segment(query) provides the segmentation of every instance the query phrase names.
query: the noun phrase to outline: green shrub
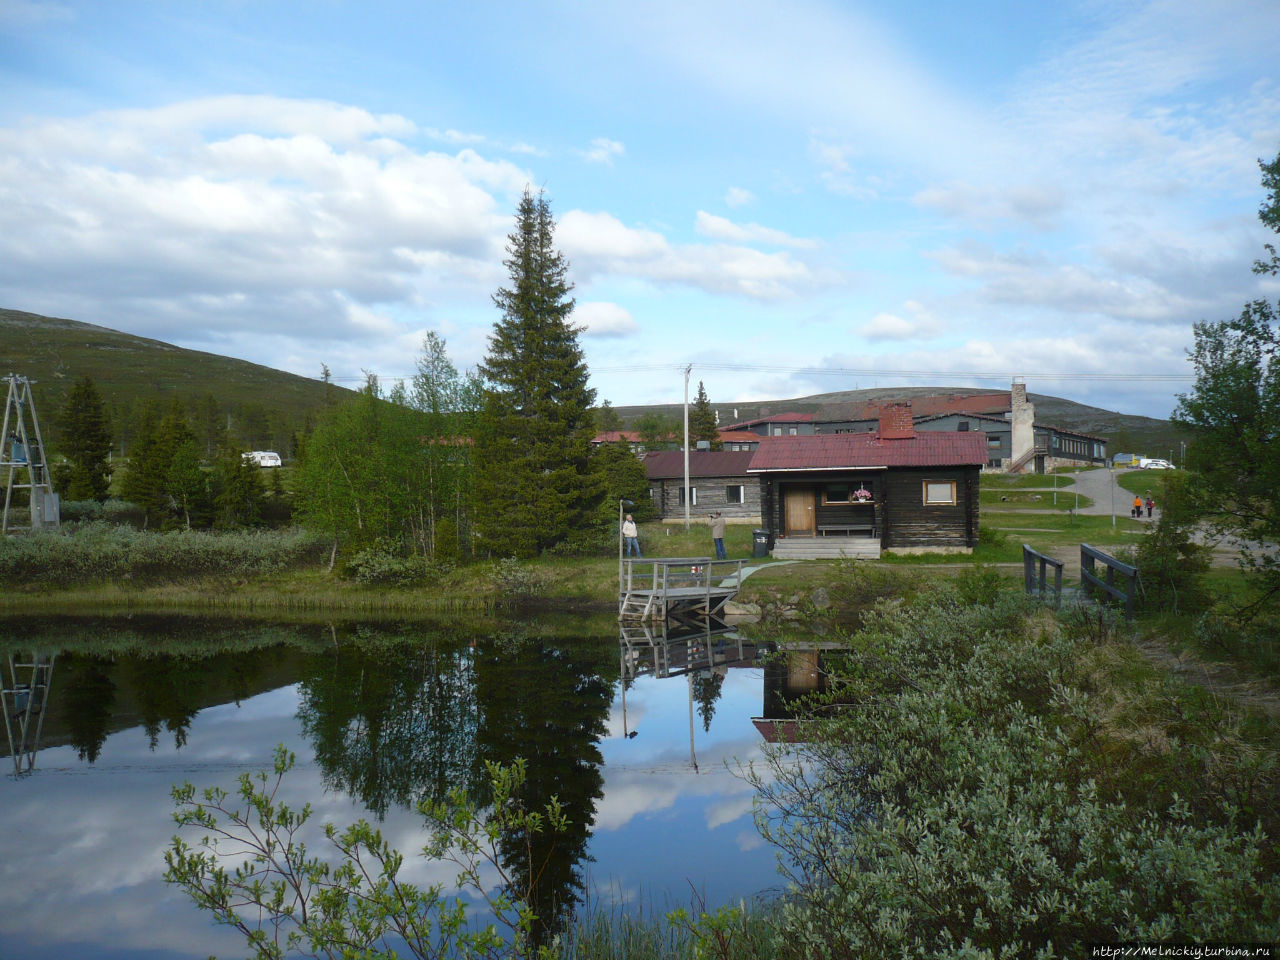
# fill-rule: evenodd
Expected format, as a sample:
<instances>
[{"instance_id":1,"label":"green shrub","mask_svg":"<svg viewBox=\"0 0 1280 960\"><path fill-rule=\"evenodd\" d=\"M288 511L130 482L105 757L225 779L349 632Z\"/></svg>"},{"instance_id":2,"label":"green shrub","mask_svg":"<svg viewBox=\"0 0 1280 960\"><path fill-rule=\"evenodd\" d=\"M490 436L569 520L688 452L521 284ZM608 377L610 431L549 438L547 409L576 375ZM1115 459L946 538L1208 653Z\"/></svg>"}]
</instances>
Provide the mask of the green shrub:
<instances>
[{"instance_id":1,"label":"green shrub","mask_svg":"<svg viewBox=\"0 0 1280 960\"><path fill-rule=\"evenodd\" d=\"M439 581L454 569L453 564L443 560L431 561L425 558L405 555L399 548L384 542L379 543L359 552L346 564L345 573L352 579L364 584L400 586L423 585Z\"/></svg>"},{"instance_id":2,"label":"green shrub","mask_svg":"<svg viewBox=\"0 0 1280 960\"><path fill-rule=\"evenodd\" d=\"M521 600L533 599L542 595L545 591L547 583L544 573L531 564L524 563L513 556L497 561L492 576L493 583L507 598Z\"/></svg>"},{"instance_id":3,"label":"green shrub","mask_svg":"<svg viewBox=\"0 0 1280 960\"><path fill-rule=\"evenodd\" d=\"M805 956L867 958L894 956L1012 958L1080 955L1086 942L1128 940L1273 940L1280 935L1280 887L1275 882L1275 849L1248 812L1274 808L1273 764L1231 763L1234 734L1214 720L1190 726L1187 705L1168 693L1152 700L1159 724L1178 735L1167 752L1125 737L1102 744L1111 715L1096 694L1089 663L1095 644L1010 592L985 605L964 604L957 587L944 585L919 604L882 605L849 640L849 653L828 661L830 692L811 702L805 743L769 748L767 765L748 776L760 792L757 822L763 836L780 848L780 866L795 890L783 908L784 939ZM1117 750L1126 758L1117 770L1103 760Z\"/></svg>"},{"instance_id":4,"label":"green shrub","mask_svg":"<svg viewBox=\"0 0 1280 960\"><path fill-rule=\"evenodd\" d=\"M98 521L6 539L0 544L0 582L8 584L40 584L64 586L127 581L139 583L172 582L191 577L245 578L274 573L320 558L324 547L315 537L301 530L220 532L181 530L165 532L145 531Z\"/></svg>"}]
</instances>

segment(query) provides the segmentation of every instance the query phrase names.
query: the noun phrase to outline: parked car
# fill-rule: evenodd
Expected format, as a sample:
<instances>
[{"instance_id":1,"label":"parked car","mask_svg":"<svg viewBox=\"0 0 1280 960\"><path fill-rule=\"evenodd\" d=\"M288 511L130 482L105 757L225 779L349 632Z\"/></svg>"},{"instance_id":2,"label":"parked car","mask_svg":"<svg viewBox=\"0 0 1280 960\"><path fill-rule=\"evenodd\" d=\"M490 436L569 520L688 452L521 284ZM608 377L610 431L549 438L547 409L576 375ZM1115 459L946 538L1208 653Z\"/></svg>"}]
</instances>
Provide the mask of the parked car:
<instances>
[{"instance_id":1,"label":"parked car","mask_svg":"<svg viewBox=\"0 0 1280 960\"><path fill-rule=\"evenodd\" d=\"M1173 465L1168 460L1162 459L1156 459L1144 459L1140 461L1139 466L1144 469L1174 469Z\"/></svg>"},{"instance_id":2,"label":"parked car","mask_svg":"<svg viewBox=\"0 0 1280 960\"><path fill-rule=\"evenodd\" d=\"M282 467L282 461L280 455L273 451L251 451L242 454L242 458L246 461L251 462L260 467Z\"/></svg>"}]
</instances>

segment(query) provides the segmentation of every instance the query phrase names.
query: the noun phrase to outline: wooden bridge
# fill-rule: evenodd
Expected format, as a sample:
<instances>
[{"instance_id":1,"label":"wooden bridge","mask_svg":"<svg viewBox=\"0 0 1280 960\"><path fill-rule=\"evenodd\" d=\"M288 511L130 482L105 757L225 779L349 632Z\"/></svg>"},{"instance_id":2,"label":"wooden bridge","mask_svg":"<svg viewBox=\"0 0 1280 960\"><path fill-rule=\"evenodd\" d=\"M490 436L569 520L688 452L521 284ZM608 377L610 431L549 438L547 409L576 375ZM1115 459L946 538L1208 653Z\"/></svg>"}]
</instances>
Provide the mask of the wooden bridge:
<instances>
[{"instance_id":1,"label":"wooden bridge","mask_svg":"<svg viewBox=\"0 0 1280 960\"><path fill-rule=\"evenodd\" d=\"M626 558L623 562L619 586L619 620L665 620L671 616L718 616L726 603L740 588L745 560L718 560L700 557L685 558Z\"/></svg>"}]
</instances>

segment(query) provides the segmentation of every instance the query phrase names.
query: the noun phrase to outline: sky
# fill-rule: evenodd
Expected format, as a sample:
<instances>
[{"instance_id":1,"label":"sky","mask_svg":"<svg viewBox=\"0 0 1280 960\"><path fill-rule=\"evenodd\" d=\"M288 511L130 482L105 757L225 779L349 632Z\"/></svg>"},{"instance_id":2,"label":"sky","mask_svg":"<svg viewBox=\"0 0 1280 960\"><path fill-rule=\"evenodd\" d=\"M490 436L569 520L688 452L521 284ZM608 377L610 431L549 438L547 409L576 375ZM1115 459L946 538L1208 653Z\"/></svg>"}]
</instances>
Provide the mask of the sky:
<instances>
[{"instance_id":1,"label":"sky","mask_svg":"<svg viewBox=\"0 0 1280 960\"><path fill-rule=\"evenodd\" d=\"M1280 5L1273 0L1002 0L947 4L914 0L645 2L397 3L384 0L202 0L195 2L0 0L0 306L79 320L318 378L325 364L340 383L412 377L425 332L437 331L460 370L485 356L515 207L524 189L546 192L575 287L576 322L598 399L621 405L680 402L686 365L716 403L792 398L856 388L929 385L1003 388L1020 376L1031 390L1127 413L1165 417L1192 383L1193 323L1232 318L1248 300L1280 297L1280 280L1250 270L1271 235L1256 220L1264 196L1257 162L1280 153Z\"/></svg>"}]
</instances>

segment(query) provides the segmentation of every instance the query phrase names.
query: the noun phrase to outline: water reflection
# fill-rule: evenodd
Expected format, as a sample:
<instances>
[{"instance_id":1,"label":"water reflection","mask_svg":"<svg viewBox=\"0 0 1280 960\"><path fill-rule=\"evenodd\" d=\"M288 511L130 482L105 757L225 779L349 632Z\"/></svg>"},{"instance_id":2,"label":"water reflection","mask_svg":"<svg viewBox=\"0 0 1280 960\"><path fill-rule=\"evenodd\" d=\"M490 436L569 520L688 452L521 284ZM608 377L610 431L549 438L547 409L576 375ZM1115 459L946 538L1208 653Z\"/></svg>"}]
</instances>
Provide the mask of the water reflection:
<instances>
[{"instance_id":1,"label":"water reflection","mask_svg":"<svg viewBox=\"0 0 1280 960\"><path fill-rule=\"evenodd\" d=\"M534 910L546 919L542 939L559 929L587 897L607 891L652 898L657 883L682 895L690 882L715 896L743 896L767 886L773 871L749 825L750 792L719 763L754 749L749 719L760 700L760 673L734 669L755 664L751 642L720 624L678 624L653 633L575 636L534 623L467 625L248 625L209 619L132 618L129 622L63 619L0 626L0 654L59 648L39 745L14 742L9 755L33 774L0 782L10 830L0 870L0 956L45 956L40 937L53 928L85 958L105 957L118 948L151 949L176 958L237 950L216 931L192 937L202 918L161 882L158 853L171 833L167 785L181 780L230 786L236 773L263 768L274 744L284 742L301 756L297 785L324 818L346 823L362 814L384 820L388 836L408 854L422 845L412 807L459 785L478 797L486 763L528 759L527 802L535 809L557 795L572 823L567 837L502 837L500 849L509 873L538 873ZM680 753L686 714L691 765L671 764ZM693 754L695 733L705 757L701 771ZM628 726L628 706L645 733ZM32 841L14 850L16 835Z\"/></svg>"}]
</instances>

